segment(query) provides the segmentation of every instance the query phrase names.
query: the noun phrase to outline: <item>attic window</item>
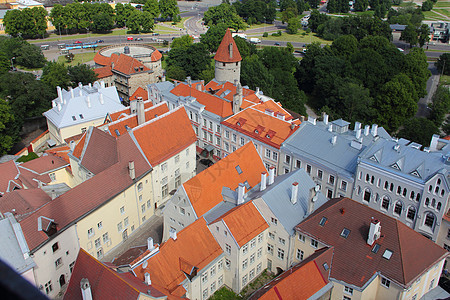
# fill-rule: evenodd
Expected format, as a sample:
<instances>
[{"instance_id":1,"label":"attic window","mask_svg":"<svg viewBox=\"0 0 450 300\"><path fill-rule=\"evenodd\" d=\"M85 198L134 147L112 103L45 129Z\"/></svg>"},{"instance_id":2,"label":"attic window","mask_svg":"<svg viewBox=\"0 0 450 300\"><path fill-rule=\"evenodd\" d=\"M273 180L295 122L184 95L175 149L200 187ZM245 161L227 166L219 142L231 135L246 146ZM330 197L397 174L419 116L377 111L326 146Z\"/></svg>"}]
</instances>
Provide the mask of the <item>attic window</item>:
<instances>
[{"instance_id":1,"label":"attic window","mask_svg":"<svg viewBox=\"0 0 450 300\"><path fill-rule=\"evenodd\" d=\"M396 163L395 163L390 166L393 168L399 170L401 170L398 164Z\"/></svg>"},{"instance_id":2,"label":"attic window","mask_svg":"<svg viewBox=\"0 0 450 300\"><path fill-rule=\"evenodd\" d=\"M79 114L80 119L84 119L84 116L81 114Z\"/></svg>"},{"instance_id":3,"label":"attic window","mask_svg":"<svg viewBox=\"0 0 450 300\"><path fill-rule=\"evenodd\" d=\"M347 238L349 235L351 231L349 229L345 228L344 228L340 235L345 238Z\"/></svg>"},{"instance_id":4,"label":"attic window","mask_svg":"<svg viewBox=\"0 0 450 300\"><path fill-rule=\"evenodd\" d=\"M270 140L270 135L268 134L266 134L266 138L269 138Z\"/></svg>"},{"instance_id":5,"label":"attic window","mask_svg":"<svg viewBox=\"0 0 450 300\"><path fill-rule=\"evenodd\" d=\"M256 129L253 131L257 134L259 134L259 133L258 129Z\"/></svg>"},{"instance_id":6,"label":"attic window","mask_svg":"<svg viewBox=\"0 0 450 300\"><path fill-rule=\"evenodd\" d=\"M374 155L369 158L369 159L373 161L378 162L378 160Z\"/></svg>"},{"instance_id":7,"label":"attic window","mask_svg":"<svg viewBox=\"0 0 450 300\"><path fill-rule=\"evenodd\" d=\"M375 244L373 248L372 247L372 252L376 254L379 250L381 246L379 244Z\"/></svg>"},{"instance_id":8,"label":"attic window","mask_svg":"<svg viewBox=\"0 0 450 300\"><path fill-rule=\"evenodd\" d=\"M118 129L115 129L115 132L117 136L120 136L120 133Z\"/></svg>"},{"instance_id":9,"label":"attic window","mask_svg":"<svg viewBox=\"0 0 450 300\"><path fill-rule=\"evenodd\" d=\"M74 116L72 116L73 121L76 121L76 117Z\"/></svg>"},{"instance_id":10,"label":"attic window","mask_svg":"<svg viewBox=\"0 0 450 300\"><path fill-rule=\"evenodd\" d=\"M324 270L327 271L329 270L329 267L327 263L325 262L323 265Z\"/></svg>"},{"instance_id":11,"label":"attic window","mask_svg":"<svg viewBox=\"0 0 450 300\"><path fill-rule=\"evenodd\" d=\"M241 126L241 123L239 121L235 124L238 126Z\"/></svg>"},{"instance_id":12,"label":"attic window","mask_svg":"<svg viewBox=\"0 0 450 300\"><path fill-rule=\"evenodd\" d=\"M324 226L327 220L327 218L326 217L322 217L322 218L319 223L320 226Z\"/></svg>"},{"instance_id":13,"label":"attic window","mask_svg":"<svg viewBox=\"0 0 450 300\"><path fill-rule=\"evenodd\" d=\"M391 250L387 249L386 249L382 257L388 260L390 260L391 257L393 253Z\"/></svg>"},{"instance_id":14,"label":"attic window","mask_svg":"<svg viewBox=\"0 0 450 300\"><path fill-rule=\"evenodd\" d=\"M238 165L234 168L237 170L238 174L242 174L242 170L240 166Z\"/></svg>"},{"instance_id":15,"label":"attic window","mask_svg":"<svg viewBox=\"0 0 450 300\"><path fill-rule=\"evenodd\" d=\"M247 180L244 182L244 186L245 186L247 190L251 188L251 187Z\"/></svg>"},{"instance_id":16,"label":"attic window","mask_svg":"<svg viewBox=\"0 0 450 300\"><path fill-rule=\"evenodd\" d=\"M418 171L417 170L413 170L415 171L411 172L411 175L421 178L421 177Z\"/></svg>"}]
</instances>

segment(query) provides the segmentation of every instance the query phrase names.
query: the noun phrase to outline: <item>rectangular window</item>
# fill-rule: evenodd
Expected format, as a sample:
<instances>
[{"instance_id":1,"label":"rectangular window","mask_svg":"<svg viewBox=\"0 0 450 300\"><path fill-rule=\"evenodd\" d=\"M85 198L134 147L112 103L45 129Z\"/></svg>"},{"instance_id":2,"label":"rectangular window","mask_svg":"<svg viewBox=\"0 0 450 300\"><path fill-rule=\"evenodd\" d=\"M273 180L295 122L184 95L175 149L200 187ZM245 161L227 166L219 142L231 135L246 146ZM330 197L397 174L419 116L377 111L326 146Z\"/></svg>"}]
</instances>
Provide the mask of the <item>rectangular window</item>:
<instances>
[{"instance_id":1,"label":"rectangular window","mask_svg":"<svg viewBox=\"0 0 450 300\"><path fill-rule=\"evenodd\" d=\"M55 181L56 179L55 173L49 173L49 178L50 176L51 181Z\"/></svg>"},{"instance_id":2,"label":"rectangular window","mask_svg":"<svg viewBox=\"0 0 450 300\"><path fill-rule=\"evenodd\" d=\"M304 242L305 242L305 236L301 234L298 234L298 240Z\"/></svg>"},{"instance_id":3,"label":"rectangular window","mask_svg":"<svg viewBox=\"0 0 450 300\"><path fill-rule=\"evenodd\" d=\"M252 269L249 273L249 280L252 280L255 276L255 269Z\"/></svg>"},{"instance_id":4,"label":"rectangular window","mask_svg":"<svg viewBox=\"0 0 450 300\"><path fill-rule=\"evenodd\" d=\"M343 180L341 182L341 190L346 191L347 189L347 182Z\"/></svg>"},{"instance_id":5,"label":"rectangular window","mask_svg":"<svg viewBox=\"0 0 450 300\"><path fill-rule=\"evenodd\" d=\"M279 243L283 245L285 245L285 241L286 243L285 239L281 238L279 238Z\"/></svg>"},{"instance_id":6,"label":"rectangular window","mask_svg":"<svg viewBox=\"0 0 450 300\"><path fill-rule=\"evenodd\" d=\"M210 291L211 289L211 294L213 294L215 292L216 288L216 282L214 282L211 284Z\"/></svg>"},{"instance_id":7,"label":"rectangular window","mask_svg":"<svg viewBox=\"0 0 450 300\"><path fill-rule=\"evenodd\" d=\"M219 261L217 266L218 270L222 270L223 268L223 260L221 260Z\"/></svg>"},{"instance_id":8,"label":"rectangular window","mask_svg":"<svg viewBox=\"0 0 450 300\"><path fill-rule=\"evenodd\" d=\"M98 229L102 229L102 222L99 222L97 225Z\"/></svg>"},{"instance_id":9,"label":"rectangular window","mask_svg":"<svg viewBox=\"0 0 450 300\"><path fill-rule=\"evenodd\" d=\"M207 288L203 290L203 299L207 299L208 297L208 288Z\"/></svg>"},{"instance_id":10,"label":"rectangular window","mask_svg":"<svg viewBox=\"0 0 450 300\"><path fill-rule=\"evenodd\" d=\"M255 262L255 254L254 253L250 256L249 263L252 264Z\"/></svg>"},{"instance_id":11,"label":"rectangular window","mask_svg":"<svg viewBox=\"0 0 450 300\"><path fill-rule=\"evenodd\" d=\"M229 259L225 259L225 266L227 270L228 268L228 271L231 267L231 261Z\"/></svg>"},{"instance_id":12,"label":"rectangular window","mask_svg":"<svg viewBox=\"0 0 450 300\"><path fill-rule=\"evenodd\" d=\"M202 282L202 283L206 283L208 280L208 273L206 272L204 273L203 274L201 278Z\"/></svg>"},{"instance_id":13,"label":"rectangular window","mask_svg":"<svg viewBox=\"0 0 450 300\"><path fill-rule=\"evenodd\" d=\"M209 129L213 130L211 129L213 129L213 125L212 121L209 121Z\"/></svg>"},{"instance_id":14,"label":"rectangular window","mask_svg":"<svg viewBox=\"0 0 450 300\"><path fill-rule=\"evenodd\" d=\"M286 164L290 164L291 158L289 155L285 155L285 162Z\"/></svg>"},{"instance_id":15,"label":"rectangular window","mask_svg":"<svg viewBox=\"0 0 450 300\"><path fill-rule=\"evenodd\" d=\"M333 191L329 189L327 189L327 198L331 199L333 195Z\"/></svg>"},{"instance_id":16,"label":"rectangular window","mask_svg":"<svg viewBox=\"0 0 450 300\"><path fill-rule=\"evenodd\" d=\"M381 285L387 288L391 287L390 286L390 280L387 279L383 277L381 279Z\"/></svg>"},{"instance_id":17,"label":"rectangular window","mask_svg":"<svg viewBox=\"0 0 450 300\"><path fill-rule=\"evenodd\" d=\"M229 146L228 142L224 142L224 148L226 152L229 152Z\"/></svg>"},{"instance_id":18,"label":"rectangular window","mask_svg":"<svg viewBox=\"0 0 450 300\"><path fill-rule=\"evenodd\" d=\"M250 244L250 248L253 249L256 245L256 238L255 238L251 240Z\"/></svg>"},{"instance_id":19,"label":"rectangular window","mask_svg":"<svg viewBox=\"0 0 450 300\"><path fill-rule=\"evenodd\" d=\"M275 234L271 232L268 233L269 238L274 240L275 238Z\"/></svg>"},{"instance_id":20,"label":"rectangular window","mask_svg":"<svg viewBox=\"0 0 450 300\"><path fill-rule=\"evenodd\" d=\"M303 251L299 249L297 249L296 258L301 261L303 260L304 255L304 251Z\"/></svg>"},{"instance_id":21,"label":"rectangular window","mask_svg":"<svg viewBox=\"0 0 450 300\"><path fill-rule=\"evenodd\" d=\"M100 238L99 238L95 240L95 247L98 248L101 246Z\"/></svg>"},{"instance_id":22,"label":"rectangular window","mask_svg":"<svg viewBox=\"0 0 450 300\"><path fill-rule=\"evenodd\" d=\"M318 170L317 173L318 178L322 180L323 176L323 171L322 170Z\"/></svg>"},{"instance_id":23,"label":"rectangular window","mask_svg":"<svg viewBox=\"0 0 450 300\"><path fill-rule=\"evenodd\" d=\"M203 139L205 139L206 141L207 135L207 134L205 130L203 130Z\"/></svg>"},{"instance_id":24,"label":"rectangular window","mask_svg":"<svg viewBox=\"0 0 450 300\"><path fill-rule=\"evenodd\" d=\"M186 169L189 169L189 162L186 162Z\"/></svg>"},{"instance_id":25,"label":"rectangular window","mask_svg":"<svg viewBox=\"0 0 450 300\"><path fill-rule=\"evenodd\" d=\"M103 234L102 239L103 237L103 243L107 243L109 240L109 238L108 233L104 233L106 234Z\"/></svg>"},{"instance_id":26,"label":"rectangular window","mask_svg":"<svg viewBox=\"0 0 450 300\"><path fill-rule=\"evenodd\" d=\"M221 138L220 137L216 137L216 145L221 146Z\"/></svg>"},{"instance_id":27,"label":"rectangular window","mask_svg":"<svg viewBox=\"0 0 450 300\"><path fill-rule=\"evenodd\" d=\"M268 249L267 247L267 249L269 254L273 255L274 250L274 246L270 244L267 244Z\"/></svg>"},{"instance_id":28,"label":"rectangular window","mask_svg":"<svg viewBox=\"0 0 450 300\"><path fill-rule=\"evenodd\" d=\"M163 173L167 171L168 167L168 165L166 161L165 163L161 164L161 170Z\"/></svg>"},{"instance_id":29,"label":"rectangular window","mask_svg":"<svg viewBox=\"0 0 450 300\"><path fill-rule=\"evenodd\" d=\"M233 133L232 136L232 141L235 142L237 141L237 135Z\"/></svg>"},{"instance_id":30,"label":"rectangular window","mask_svg":"<svg viewBox=\"0 0 450 300\"><path fill-rule=\"evenodd\" d=\"M151 203L149 199L147 202L147 209L149 209L151 205Z\"/></svg>"},{"instance_id":31,"label":"rectangular window","mask_svg":"<svg viewBox=\"0 0 450 300\"><path fill-rule=\"evenodd\" d=\"M216 125L216 132L220 133L221 131L221 129L220 125Z\"/></svg>"},{"instance_id":32,"label":"rectangular window","mask_svg":"<svg viewBox=\"0 0 450 300\"><path fill-rule=\"evenodd\" d=\"M181 215L185 215L185 208L180 207L180 213Z\"/></svg>"},{"instance_id":33,"label":"rectangular window","mask_svg":"<svg viewBox=\"0 0 450 300\"><path fill-rule=\"evenodd\" d=\"M89 228L91 229L88 229L88 238L92 237L94 235L94 231L93 228Z\"/></svg>"},{"instance_id":34,"label":"rectangular window","mask_svg":"<svg viewBox=\"0 0 450 300\"><path fill-rule=\"evenodd\" d=\"M274 151L273 154L273 160L277 161L278 159L278 153Z\"/></svg>"},{"instance_id":35,"label":"rectangular window","mask_svg":"<svg viewBox=\"0 0 450 300\"><path fill-rule=\"evenodd\" d=\"M123 228L123 226L122 222L121 222L117 224L118 232L121 232Z\"/></svg>"},{"instance_id":36,"label":"rectangular window","mask_svg":"<svg viewBox=\"0 0 450 300\"><path fill-rule=\"evenodd\" d=\"M263 238L263 234L262 233L258 235L258 244L260 244L262 242Z\"/></svg>"},{"instance_id":37,"label":"rectangular window","mask_svg":"<svg viewBox=\"0 0 450 300\"><path fill-rule=\"evenodd\" d=\"M301 168L301 161L300 160L296 160L296 168Z\"/></svg>"},{"instance_id":38,"label":"rectangular window","mask_svg":"<svg viewBox=\"0 0 450 300\"><path fill-rule=\"evenodd\" d=\"M271 220L272 224L277 225L277 219L272 217Z\"/></svg>"},{"instance_id":39,"label":"rectangular window","mask_svg":"<svg viewBox=\"0 0 450 300\"><path fill-rule=\"evenodd\" d=\"M244 255L248 252L248 244L247 244L243 246L242 250Z\"/></svg>"},{"instance_id":40,"label":"rectangular window","mask_svg":"<svg viewBox=\"0 0 450 300\"><path fill-rule=\"evenodd\" d=\"M257 252L257 258L260 258L262 255L262 248L259 248Z\"/></svg>"},{"instance_id":41,"label":"rectangular window","mask_svg":"<svg viewBox=\"0 0 450 300\"><path fill-rule=\"evenodd\" d=\"M248 264L248 259L245 259L242 264L242 269L245 270L247 268Z\"/></svg>"},{"instance_id":42,"label":"rectangular window","mask_svg":"<svg viewBox=\"0 0 450 300\"><path fill-rule=\"evenodd\" d=\"M349 287L345 286L344 289L344 293L348 294L349 295L353 295L353 289Z\"/></svg>"},{"instance_id":43,"label":"rectangular window","mask_svg":"<svg viewBox=\"0 0 450 300\"><path fill-rule=\"evenodd\" d=\"M332 175L329 175L329 183L333 185L334 185L335 179L336 178Z\"/></svg>"},{"instance_id":44,"label":"rectangular window","mask_svg":"<svg viewBox=\"0 0 450 300\"><path fill-rule=\"evenodd\" d=\"M230 132L227 130L225 130L225 138L229 139L230 137Z\"/></svg>"},{"instance_id":45,"label":"rectangular window","mask_svg":"<svg viewBox=\"0 0 450 300\"><path fill-rule=\"evenodd\" d=\"M124 220L124 225L126 228L129 224L129 220L127 216Z\"/></svg>"},{"instance_id":46,"label":"rectangular window","mask_svg":"<svg viewBox=\"0 0 450 300\"><path fill-rule=\"evenodd\" d=\"M162 187L161 192L162 198L164 198L168 196L168 184L164 184Z\"/></svg>"},{"instance_id":47,"label":"rectangular window","mask_svg":"<svg viewBox=\"0 0 450 300\"><path fill-rule=\"evenodd\" d=\"M311 245L313 248L317 248L318 246L318 241L317 241L313 239L311 239Z\"/></svg>"},{"instance_id":48,"label":"rectangular window","mask_svg":"<svg viewBox=\"0 0 450 300\"><path fill-rule=\"evenodd\" d=\"M144 213L145 213L146 208L145 204L142 204L141 207L141 212ZM125 226L126 228L126 225Z\"/></svg>"},{"instance_id":49,"label":"rectangular window","mask_svg":"<svg viewBox=\"0 0 450 300\"><path fill-rule=\"evenodd\" d=\"M56 244L55 242L52 246L53 253L57 251L59 249L59 245L57 241Z\"/></svg>"},{"instance_id":50,"label":"rectangular window","mask_svg":"<svg viewBox=\"0 0 450 300\"><path fill-rule=\"evenodd\" d=\"M221 275L218 279L218 287L220 287L223 283L223 275Z\"/></svg>"},{"instance_id":51,"label":"rectangular window","mask_svg":"<svg viewBox=\"0 0 450 300\"><path fill-rule=\"evenodd\" d=\"M180 155L179 154L175 156L175 163L178 163L180 159Z\"/></svg>"},{"instance_id":52,"label":"rectangular window","mask_svg":"<svg viewBox=\"0 0 450 300\"><path fill-rule=\"evenodd\" d=\"M247 283L248 279L247 280L247 275L245 275L246 276L243 276L242 280L242 284L244 287Z\"/></svg>"},{"instance_id":53,"label":"rectangular window","mask_svg":"<svg viewBox=\"0 0 450 300\"><path fill-rule=\"evenodd\" d=\"M216 273L216 269L214 265L210 270L210 276L213 277Z\"/></svg>"},{"instance_id":54,"label":"rectangular window","mask_svg":"<svg viewBox=\"0 0 450 300\"><path fill-rule=\"evenodd\" d=\"M242 137L240 137L240 144L242 147L245 143L245 139Z\"/></svg>"},{"instance_id":55,"label":"rectangular window","mask_svg":"<svg viewBox=\"0 0 450 300\"><path fill-rule=\"evenodd\" d=\"M271 157L271 150L270 149L266 149L265 154L266 157L269 158Z\"/></svg>"},{"instance_id":56,"label":"rectangular window","mask_svg":"<svg viewBox=\"0 0 450 300\"><path fill-rule=\"evenodd\" d=\"M231 254L231 246L228 244L226 244L226 253Z\"/></svg>"},{"instance_id":57,"label":"rectangular window","mask_svg":"<svg viewBox=\"0 0 450 300\"><path fill-rule=\"evenodd\" d=\"M61 257L59 258L55 261L55 266L57 270L62 264L62 258Z\"/></svg>"},{"instance_id":58,"label":"rectangular window","mask_svg":"<svg viewBox=\"0 0 450 300\"><path fill-rule=\"evenodd\" d=\"M48 293L52 292L52 285L51 281L47 281L49 282L45 283L45 288L46 294L50 294Z\"/></svg>"},{"instance_id":59,"label":"rectangular window","mask_svg":"<svg viewBox=\"0 0 450 300\"><path fill-rule=\"evenodd\" d=\"M123 205L120 209L120 213L123 214L125 213L125 209Z\"/></svg>"},{"instance_id":60,"label":"rectangular window","mask_svg":"<svg viewBox=\"0 0 450 300\"><path fill-rule=\"evenodd\" d=\"M278 258L282 260L284 259L284 250L280 248L278 248Z\"/></svg>"},{"instance_id":61,"label":"rectangular window","mask_svg":"<svg viewBox=\"0 0 450 300\"><path fill-rule=\"evenodd\" d=\"M307 165L306 171L310 176L311 172L311 166L309 165Z\"/></svg>"}]
</instances>

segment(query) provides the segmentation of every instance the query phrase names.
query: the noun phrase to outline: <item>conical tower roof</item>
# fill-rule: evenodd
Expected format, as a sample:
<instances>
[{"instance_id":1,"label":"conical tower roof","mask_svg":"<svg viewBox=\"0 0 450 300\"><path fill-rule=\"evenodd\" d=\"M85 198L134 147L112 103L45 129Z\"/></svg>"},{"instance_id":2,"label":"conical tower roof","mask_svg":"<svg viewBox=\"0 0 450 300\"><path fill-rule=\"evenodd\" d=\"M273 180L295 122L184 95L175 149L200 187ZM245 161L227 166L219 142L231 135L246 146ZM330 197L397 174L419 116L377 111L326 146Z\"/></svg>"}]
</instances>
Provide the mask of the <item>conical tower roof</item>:
<instances>
[{"instance_id":1,"label":"conical tower roof","mask_svg":"<svg viewBox=\"0 0 450 300\"><path fill-rule=\"evenodd\" d=\"M242 59L236 44L229 29L227 29L223 39L222 40L219 46L215 56L214 58L216 61L228 63L237 62L241 61Z\"/></svg>"}]
</instances>

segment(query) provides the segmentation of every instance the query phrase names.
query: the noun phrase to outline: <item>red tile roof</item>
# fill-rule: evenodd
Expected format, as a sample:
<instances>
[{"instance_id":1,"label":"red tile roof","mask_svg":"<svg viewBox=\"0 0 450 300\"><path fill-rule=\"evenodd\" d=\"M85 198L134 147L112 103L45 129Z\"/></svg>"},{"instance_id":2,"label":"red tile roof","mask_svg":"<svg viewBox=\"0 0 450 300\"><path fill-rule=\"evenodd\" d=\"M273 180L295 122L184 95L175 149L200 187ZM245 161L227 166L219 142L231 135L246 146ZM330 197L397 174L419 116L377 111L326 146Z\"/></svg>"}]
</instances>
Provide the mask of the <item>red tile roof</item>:
<instances>
[{"instance_id":1,"label":"red tile roof","mask_svg":"<svg viewBox=\"0 0 450 300\"><path fill-rule=\"evenodd\" d=\"M111 56L111 62L112 72L116 71L126 75L130 75L145 72L151 71L148 67L138 60L132 57L122 54L119 55L115 53L114 52Z\"/></svg>"},{"instance_id":2,"label":"red tile roof","mask_svg":"<svg viewBox=\"0 0 450 300\"><path fill-rule=\"evenodd\" d=\"M68 166L68 162L61 158L57 156L52 154L48 154L32 160L21 164L20 167L23 168L37 172L39 174L41 174L49 172Z\"/></svg>"},{"instance_id":3,"label":"red tile roof","mask_svg":"<svg viewBox=\"0 0 450 300\"><path fill-rule=\"evenodd\" d=\"M216 52L216 54L214 58L216 61L225 62L238 62L242 60L242 59L237 46L235 42L229 29L228 28ZM230 46L232 50L230 53Z\"/></svg>"},{"instance_id":4,"label":"red tile roof","mask_svg":"<svg viewBox=\"0 0 450 300\"><path fill-rule=\"evenodd\" d=\"M332 265L333 248L322 248L306 259L293 267L287 270L252 295L249 299L254 300L258 299L263 300L279 299L288 300L304 300L309 299L328 284L329 280L329 269ZM328 267L328 271L325 270L324 263L326 263Z\"/></svg>"},{"instance_id":5,"label":"red tile roof","mask_svg":"<svg viewBox=\"0 0 450 300\"><path fill-rule=\"evenodd\" d=\"M126 125L129 128L134 128L138 126L138 122L137 115L133 114L132 116L120 118L119 120L109 124L108 129L111 135L115 137L118 137L116 130L119 132L119 136L127 133ZM156 105L145 110L145 121L149 121L170 111L169 110L166 102L161 102L160 104Z\"/></svg>"},{"instance_id":6,"label":"red tile roof","mask_svg":"<svg viewBox=\"0 0 450 300\"><path fill-rule=\"evenodd\" d=\"M220 84L219 84L213 80L212 79L205 87L207 92L210 88L214 91L214 95L224 98L230 101L234 100L233 99L233 95L236 94L237 86L233 85L235 84L227 81L227 82ZM253 94L256 93L252 90L247 88L243 88L243 96L245 100L248 96L250 100L255 98L249 96L255 95ZM256 101L251 104L255 104L260 102L259 98L256 97Z\"/></svg>"},{"instance_id":7,"label":"red tile roof","mask_svg":"<svg viewBox=\"0 0 450 300\"><path fill-rule=\"evenodd\" d=\"M12 212L15 217L19 221L26 217L37 209L50 201L51 201L51 197L40 188L35 188L31 189L27 189L17 190L7 193L1 198L0 205L0 212L4 213L7 212Z\"/></svg>"},{"instance_id":8,"label":"red tile roof","mask_svg":"<svg viewBox=\"0 0 450 300\"><path fill-rule=\"evenodd\" d=\"M106 66L94 69L94 71L97 75L97 78L100 79L101 79L112 76L113 72L112 74L111 66L109 65Z\"/></svg>"},{"instance_id":9,"label":"red tile roof","mask_svg":"<svg viewBox=\"0 0 450 300\"><path fill-rule=\"evenodd\" d=\"M109 112L107 116L105 119L105 123L112 122L113 122L121 118L131 115L131 109L132 108L128 107L122 110L110 113ZM153 104L151 100L147 100L145 101L144 102L144 109L147 109L153 106Z\"/></svg>"},{"instance_id":10,"label":"red tile roof","mask_svg":"<svg viewBox=\"0 0 450 300\"><path fill-rule=\"evenodd\" d=\"M45 150L44 153L52 154L59 157L68 163L70 163L70 160L68 154L70 151L70 147L68 146L58 146L60 147L55 147Z\"/></svg>"},{"instance_id":11,"label":"red tile roof","mask_svg":"<svg viewBox=\"0 0 450 300\"><path fill-rule=\"evenodd\" d=\"M311 215L296 227L297 230L334 247L334 253L331 277L349 284L361 287L377 272L391 280L396 281L404 287L408 287L425 271L447 256L447 252L436 244L399 221L380 212L370 208L349 198L337 198L329 201L320 207ZM381 238L374 242L381 246L377 253L372 252L373 247L367 244L367 240L371 218L379 220L381 224ZM393 252L391 259L382 258L387 248ZM350 233L347 238L342 238L341 233L344 228L350 229ZM319 223L323 216L327 218L326 224L320 227Z\"/></svg>"},{"instance_id":12,"label":"red tile roof","mask_svg":"<svg viewBox=\"0 0 450 300\"><path fill-rule=\"evenodd\" d=\"M194 266L200 270L202 269L223 253L219 244L209 230L204 219L200 218L179 232L176 240L170 239L161 246L159 252L147 260L147 267L143 270L142 264L133 270L138 278L144 280L145 272L149 273L153 285L160 290L165 289L172 295L181 296L186 292L180 284L186 279L186 275L182 270L187 265Z\"/></svg>"},{"instance_id":13,"label":"red tile roof","mask_svg":"<svg viewBox=\"0 0 450 300\"><path fill-rule=\"evenodd\" d=\"M68 228L75 222L83 217L89 212L96 209L106 202L116 197L116 195L134 183L128 173L128 165L129 161L135 161L135 173L137 178L150 171L151 169L145 159L137 148L129 135L124 135L117 139L117 150L120 155L117 163L51 201L20 222L28 245L31 251L48 240L47 234L38 231L38 217L43 216L53 219L57 226L58 232Z\"/></svg>"},{"instance_id":14,"label":"red tile roof","mask_svg":"<svg viewBox=\"0 0 450 300\"><path fill-rule=\"evenodd\" d=\"M94 59L93 59L96 64L104 66L110 65L111 59L110 57L104 56L98 51L94 57Z\"/></svg>"},{"instance_id":15,"label":"red tile roof","mask_svg":"<svg viewBox=\"0 0 450 300\"><path fill-rule=\"evenodd\" d=\"M181 83L171 90L171 93L177 96L181 96L186 97L190 96L195 97L200 104L204 105L206 110L217 115L221 117L227 117L233 114L232 107L232 102L225 100L213 95L199 91L197 89L189 87L188 85Z\"/></svg>"},{"instance_id":16,"label":"red tile roof","mask_svg":"<svg viewBox=\"0 0 450 300\"><path fill-rule=\"evenodd\" d=\"M19 171L14 161L10 159L10 161L3 163L0 164L0 174L2 174L0 177L0 191L1 193L5 193L8 191L12 191L13 187L16 185L21 188L22 188L21 181L20 183L19 176Z\"/></svg>"},{"instance_id":17,"label":"red tile roof","mask_svg":"<svg viewBox=\"0 0 450 300\"><path fill-rule=\"evenodd\" d=\"M151 57L151 61L154 62L158 61L162 58L162 54L157 50L156 50L152 53Z\"/></svg>"},{"instance_id":18,"label":"red tile roof","mask_svg":"<svg viewBox=\"0 0 450 300\"><path fill-rule=\"evenodd\" d=\"M291 129L291 123L280 119L274 116L271 116L252 107L243 110L221 122L223 125L233 129L246 135L278 149L280 149L282 143L293 133L298 129L298 125L293 128L295 129ZM267 102L273 101L271 100Z\"/></svg>"},{"instance_id":19,"label":"red tile roof","mask_svg":"<svg viewBox=\"0 0 450 300\"><path fill-rule=\"evenodd\" d=\"M268 224L259 211L255 206L252 201L249 201L232 209L213 222L214 223L221 220L224 222L238 244L240 248L247 243L270 226Z\"/></svg>"},{"instance_id":20,"label":"red tile roof","mask_svg":"<svg viewBox=\"0 0 450 300\"><path fill-rule=\"evenodd\" d=\"M81 159L82 152L85 146L86 140L86 131L82 136L81 138L76 145L72 153L73 156L79 159Z\"/></svg>"},{"instance_id":21,"label":"red tile roof","mask_svg":"<svg viewBox=\"0 0 450 300\"><path fill-rule=\"evenodd\" d=\"M191 124L184 107L180 107L134 128L131 132L148 160L153 167L163 162L186 148L196 142L197 138Z\"/></svg>"},{"instance_id":22,"label":"red tile roof","mask_svg":"<svg viewBox=\"0 0 450 300\"><path fill-rule=\"evenodd\" d=\"M68 300L72 299L77 300L82 299L80 284L81 280L85 278L89 280L93 299L138 299L141 293L157 298L165 296L154 287L146 285L143 281L138 279L130 273L118 273L97 260L82 249L80 249L69 284L63 298Z\"/></svg>"},{"instance_id":23,"label":"red tile roof","mask_svg":"<svg viewBox=\"0 0 450 300\"><path fill-rule=\"evenodd\" d=\"M149 100L148 99L148 94L146 90L141 87L138 87L136 91L131 95L129 99L130 101L135 100L139 97L140 97L145 101Z\"/></svg>"},{"instance_id":24,"label":"red tile roof","mask_svg":"<svg viewBox=\"0 0 450 300\"><path fill-rule=\"evenodd\" d=\"M222 192L222 187L227 187L235 191L239 184L247 181L251 188L260 183L261 173L266 171L263 163L252 142L250 142L235 151L183 184L183 186L197 216L200 217L218 204L223 201ZM240 175L236 168L238 165L242 171Z\"/></svg>"}]
</instances>

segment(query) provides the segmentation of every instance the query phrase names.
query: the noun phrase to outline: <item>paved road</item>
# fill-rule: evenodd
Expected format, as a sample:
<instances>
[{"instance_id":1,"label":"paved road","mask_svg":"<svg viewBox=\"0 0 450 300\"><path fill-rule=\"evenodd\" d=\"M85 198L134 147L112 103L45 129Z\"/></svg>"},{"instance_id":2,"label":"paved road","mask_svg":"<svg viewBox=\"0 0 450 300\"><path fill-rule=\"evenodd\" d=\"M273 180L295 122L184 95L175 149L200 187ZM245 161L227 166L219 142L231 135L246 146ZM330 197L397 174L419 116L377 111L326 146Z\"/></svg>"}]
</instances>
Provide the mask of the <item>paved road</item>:
<instances>
[{"instance_id":1,"label":"paved road","mask_svg":"<svg viewBox=\"0 0 450 300\"><path fill-rule=\"evenodd\" d=\"M429 62L429 68L427 68L431 71L432 75L428 80L426 89L427 91L427 95L423 98L420 99L418 103L418 110L416 114L416 117L426 117L430 114L430 109L428 108L428 104L432 103L432 98L437 88L439 81L439 74L433 62Z\"/></svg>"}]
</instances>

